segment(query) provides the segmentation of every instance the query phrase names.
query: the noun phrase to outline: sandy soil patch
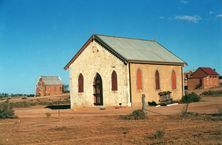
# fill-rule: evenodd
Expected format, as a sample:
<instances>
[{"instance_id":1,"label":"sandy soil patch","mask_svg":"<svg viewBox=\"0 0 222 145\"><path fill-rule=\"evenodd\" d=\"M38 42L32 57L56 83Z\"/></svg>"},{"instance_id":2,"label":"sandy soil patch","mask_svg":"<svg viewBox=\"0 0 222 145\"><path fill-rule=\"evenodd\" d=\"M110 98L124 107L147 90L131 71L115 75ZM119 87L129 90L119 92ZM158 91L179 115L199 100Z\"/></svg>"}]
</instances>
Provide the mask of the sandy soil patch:
<instances>
[{"instance_id":1,"label":"sandy soil patch","mask_svg":"<svg viewBox=\"0 0 222 145\"><path fill-rule=\"evenodd\" d=\"M99 108L80 108L73 110L68 109L59 111L49 109L44 106L35 106L27 108L19 108L15 109L19 118L15 119L10 119L0 120L0 144L13 145L17 144L38 145L44 145L51 144L58 145L89 144L102 144L100 145L109 144L149 144L222 144L222 121L216 121L197 119L181 119L179 115L184 105L176 105L178 106L162 107L149 107L149 117L145 120L121 120L119 116L132 112L133 108L128 108L116 109L112 107L108 107L104 110L100 110ZM189 111L203 113L215 113L218 109L222 107L222 96L220 97L203 97L201 102L190 104ZM164 132L163 138L154 138L158 131L160 132ZM48 113L50 117L46 115Z\"/></svg>"}]
</instances>

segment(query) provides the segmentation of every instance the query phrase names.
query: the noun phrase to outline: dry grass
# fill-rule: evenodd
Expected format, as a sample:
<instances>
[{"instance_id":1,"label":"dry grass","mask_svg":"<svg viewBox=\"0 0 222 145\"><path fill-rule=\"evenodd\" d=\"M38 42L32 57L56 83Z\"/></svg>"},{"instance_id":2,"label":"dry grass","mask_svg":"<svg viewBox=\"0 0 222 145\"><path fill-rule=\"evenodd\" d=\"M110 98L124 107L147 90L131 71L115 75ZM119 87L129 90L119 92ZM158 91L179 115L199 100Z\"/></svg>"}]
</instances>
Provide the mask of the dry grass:
<instances>
[{"instance_id":1,"label":"dry grass","mask_svg":"<svg viewBox=\"0 0 222 145\"><path fill-rule=\"evenodd\" d=\"M53 105L64 104L68 104L66 105L70 104L69 94L64 94L60 96L54 96L38 97L18 97L6 98L0 101L0 106L5 104L6 103L10 105L10 106L14 108L16 107L16 108L20 107L24 108L25 107L29 107L39 105Z\"/></svg>"}]
</instances>

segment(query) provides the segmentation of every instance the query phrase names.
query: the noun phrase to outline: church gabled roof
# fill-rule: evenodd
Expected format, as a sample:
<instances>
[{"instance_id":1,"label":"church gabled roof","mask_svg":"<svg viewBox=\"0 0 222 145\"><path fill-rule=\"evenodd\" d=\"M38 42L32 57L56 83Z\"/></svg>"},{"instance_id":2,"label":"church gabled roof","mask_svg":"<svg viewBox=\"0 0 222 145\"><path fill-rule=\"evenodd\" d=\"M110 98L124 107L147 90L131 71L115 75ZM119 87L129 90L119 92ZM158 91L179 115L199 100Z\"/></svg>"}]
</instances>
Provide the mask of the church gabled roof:
<instances>
[{"instance_id":1,"label":"church gabled roof","mask_svg":"<svg viewBox=\"0 0 222 145\"><path fill-rule=\"evenodd\" d=\"M167 64L185 65L186 63L178 57L168 50L166 48L156 41L152 40L147 40L131 38L119 37L96 34L90 37L90 38L85 44L73 58L65 67L66 70L71 64L80 54L83 50L91 41L95 40L110 52L116 56L123 61L127 63L127 62L144 63Z\"/></svg>"}]
</instances>

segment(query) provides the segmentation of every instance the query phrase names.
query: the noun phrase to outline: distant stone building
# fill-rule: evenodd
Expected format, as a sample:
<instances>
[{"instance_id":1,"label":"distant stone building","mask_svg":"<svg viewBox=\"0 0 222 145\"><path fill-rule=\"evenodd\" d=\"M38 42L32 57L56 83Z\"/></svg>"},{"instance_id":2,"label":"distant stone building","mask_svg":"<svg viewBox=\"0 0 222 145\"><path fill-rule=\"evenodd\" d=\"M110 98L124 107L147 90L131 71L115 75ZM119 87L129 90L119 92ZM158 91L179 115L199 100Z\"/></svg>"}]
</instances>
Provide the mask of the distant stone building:
<instances>
[{"instance_id":1,"label":"distant stone building","mask_svg":"<svg viewBox=\"0 0 222 145\"><path fill-rule=\"evenodd\" d=\"M41 76L38 81L36 87L36 96L42 96L55 95L59 95L63 93L63 84L61 80L58 76Z\"/></svg>"},{"instance_id":2,"label":"distant stone building","mask_svg":"<svg viewBox=\"0 0 222 145\"><path fill-rule=\"evenodd\" d=\"M215 87L219 86L219 75L216 71L211 68L207 67L199 67L196 71L192 73L190 78L189 78L187 82L188 90L201 89L206 89Z\"/></svg>"},{"instance_id":3,"label":"distant stone building","mask_svg":"<svg viewBox=\"0 0 222 145\"><path fill-rule=\"evenodd\" d=\"M166 91L170 91L173 100L180 100L183 95L183 67L186 63L180 59L156 41L130 38L117 37L104 35L92 35L89 39L65 67L66 70L69 70L70 78L70 85L71 107L78 106L136 106L141 105L141 100L142 94L146 94L146 101L152 101L159 102L160 98L160 92Z\"/></svg>"}]
</instances>

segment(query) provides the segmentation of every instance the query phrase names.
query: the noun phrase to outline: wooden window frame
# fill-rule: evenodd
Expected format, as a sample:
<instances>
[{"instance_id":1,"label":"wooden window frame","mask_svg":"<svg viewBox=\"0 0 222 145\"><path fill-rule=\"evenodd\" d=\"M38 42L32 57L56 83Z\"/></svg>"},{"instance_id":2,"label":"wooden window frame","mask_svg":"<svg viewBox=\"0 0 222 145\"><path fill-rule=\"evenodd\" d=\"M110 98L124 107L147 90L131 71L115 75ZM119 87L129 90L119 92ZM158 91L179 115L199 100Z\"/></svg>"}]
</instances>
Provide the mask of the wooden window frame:
<instances>
[{"instance_id":1,"label":"wooden window frame","mask_svg":"<svg viewBox=\"0 0 222 145\"><path fill-rule=\"evenodd\" d=\"M84 77L81 72L78 77L78 91L79 93L83 93L84 91Z\"/></svg>"},{"instance_id":2,"label":"wooden window frame","mask_svg":"<svg viewBox=\"0 0 222 145\"><path fill-rule=\"evenodd\" d=\"M177 79L175 70L172 70L171 79L171 85L172 89L176 89L177 87Z\"/></svg>"},{"instance_id":3,"label":"wooden window frame","mask_svg":"<svg viewBox=\"0 0 222 145\"><path fill-rule=\"evenodd\" d=\"M136 74L136 82L137 90L142 90L143 89L142 80L142 72L140 68L138 68Z\"/></svg>"},{"instance_id":4,"label":"wooden window frame","mask_svg":"<svg viewBox=\"0 0 222 145\"><path fill-rule=\"evenodd\" d=\"M117 91L118 89L118 79L116 71L115 70L112 72L111 79L111 85L112 89L111 87L112 91Z\"/></svg>"},{"instance_id":5,"label":"wooden window frame","mask_svg":"<svg viewBox=\"0 0 222 145\"><path fill-rule=\"evenodd\" d=\"M155 75L155 86L156 90L160 90L160 74L158 70L156 70Z\"/></svg>"}]
</instances>

